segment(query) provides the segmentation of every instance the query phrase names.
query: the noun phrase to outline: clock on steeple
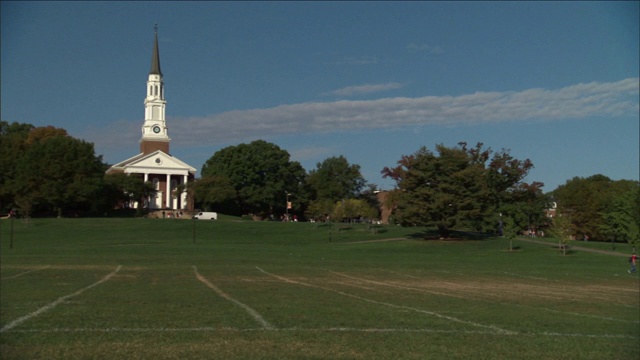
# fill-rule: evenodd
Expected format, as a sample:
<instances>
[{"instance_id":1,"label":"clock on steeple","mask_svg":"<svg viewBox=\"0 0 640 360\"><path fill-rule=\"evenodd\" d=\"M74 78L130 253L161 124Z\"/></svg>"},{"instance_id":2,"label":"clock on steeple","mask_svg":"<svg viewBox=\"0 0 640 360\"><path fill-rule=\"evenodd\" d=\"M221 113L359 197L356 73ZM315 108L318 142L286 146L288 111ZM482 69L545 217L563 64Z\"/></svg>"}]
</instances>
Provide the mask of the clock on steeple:
<instances>
[{"instance_id":1,"label":"clock on steeple","mask_svg":"<svg viewBox=\"0 0 640 360\"><path fill-rule=\"evenodd\" d=\"M142 128L142 136L140 140L140 149L142 153L147 154L155 151L160 150L168 154L170 138L168 136L168 129L165 120L165 115L166 101L164 97L164 87L163 76L160 67L160 63L158 43L157 23L155 29L153 49L151 63L151 69L149 73L146 87L147 93L144 101L145 107L145 119Z\"/></svg>"}]
</instances>

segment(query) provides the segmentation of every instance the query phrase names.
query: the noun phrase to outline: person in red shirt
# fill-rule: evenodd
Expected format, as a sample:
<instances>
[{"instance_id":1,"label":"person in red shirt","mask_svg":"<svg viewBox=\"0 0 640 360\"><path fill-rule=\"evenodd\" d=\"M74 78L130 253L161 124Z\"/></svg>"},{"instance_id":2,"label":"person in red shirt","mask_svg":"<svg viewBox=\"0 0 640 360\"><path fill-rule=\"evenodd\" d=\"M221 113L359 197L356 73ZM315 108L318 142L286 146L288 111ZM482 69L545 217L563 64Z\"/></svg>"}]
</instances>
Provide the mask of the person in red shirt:
<instances>
[{"instance_id":1,"label":"person in red shirt","mask_svg":"<svg viewBox=\"0 0 640 360\"><path fill-rule=\"evenodd\" d=\"M629 260L630 264L630 269L627 271L630 273L635 273L636 271L636 266L637 256L635 252L634 252L630 258Z\"/></svg>"}]
</instances>

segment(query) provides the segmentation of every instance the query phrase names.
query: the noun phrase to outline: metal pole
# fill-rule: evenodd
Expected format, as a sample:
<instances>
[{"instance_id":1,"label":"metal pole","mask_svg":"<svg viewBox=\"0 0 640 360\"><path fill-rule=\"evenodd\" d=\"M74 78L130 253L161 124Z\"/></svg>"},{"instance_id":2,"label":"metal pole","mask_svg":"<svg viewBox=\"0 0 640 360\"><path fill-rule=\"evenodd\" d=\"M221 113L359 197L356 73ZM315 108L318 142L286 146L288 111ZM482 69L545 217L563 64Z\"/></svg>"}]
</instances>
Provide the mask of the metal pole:
<instances>
[{"instance_id":1,"label":"metal pole","mask_svg":"<svg viewBox=\"0 0 640 360\"><path fill-rule=\"evenodd\" d=\"M10 235L10 249L14 248L13 247L13 243L14 225L14 216L11 217Z\"/></svg>"}]
</instances>

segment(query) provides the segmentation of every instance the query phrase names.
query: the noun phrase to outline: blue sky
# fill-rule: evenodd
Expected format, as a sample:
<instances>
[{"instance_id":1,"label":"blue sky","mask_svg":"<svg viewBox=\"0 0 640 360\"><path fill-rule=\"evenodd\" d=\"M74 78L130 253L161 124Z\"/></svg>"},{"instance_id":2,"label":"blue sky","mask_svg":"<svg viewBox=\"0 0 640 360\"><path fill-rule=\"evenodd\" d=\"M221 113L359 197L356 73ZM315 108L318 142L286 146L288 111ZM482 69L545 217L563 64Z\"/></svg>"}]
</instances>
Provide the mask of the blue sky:
<instances>
[{"instance_id":1,"label":"blue sky","mask_svg":"<svg viewBox=\"0 0 640 360\"><path fill-rule=\"evenodd\" d=\"M381 178L380 171L423 146L433 150L437 143L452 147L463 140L471 145L481 142L495 150L508 149L514 157L531 159L535 166L526 180L544 182L548 192L575 176L603 174L613 179L639 179L639 2L129 2L1 2L1 118L5 121L64 128L73 136L92 142L107 163L116 163L137 154L144 109L145 86L150 65L155 23L159 26L159 45L167 102L167 117L172 154L200 170L203 163L221 148L261 139L277 144L309 170L328 157L344 155L350 163L359 164L366 180L384 189L393 189L393 181Z\"/></svg>"}]
</instances>

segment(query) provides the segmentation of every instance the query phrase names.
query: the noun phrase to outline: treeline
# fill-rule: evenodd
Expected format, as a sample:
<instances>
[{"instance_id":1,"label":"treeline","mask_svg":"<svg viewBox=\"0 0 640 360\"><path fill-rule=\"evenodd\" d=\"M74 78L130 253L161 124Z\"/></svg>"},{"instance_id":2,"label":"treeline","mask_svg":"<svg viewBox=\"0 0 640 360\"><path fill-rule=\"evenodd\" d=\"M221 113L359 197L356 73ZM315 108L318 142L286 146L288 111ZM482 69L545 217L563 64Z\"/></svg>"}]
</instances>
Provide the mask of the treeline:
<instances>
[{"instance_id":1,"label":"treeline","mask_svg":"<svg viewBox=\"0 0 640 360\"><path fill-rule=\"evenodd\" d=\"M391 210L391 222L406 226L432 226L438 228L442 237L448 236L451 229L508 234L552 230L553 220L547 213L557 203L556 214L569 222L568 231L573 238L581 239L586 236L593 240L638 241L640 222L640 185L638 181L614 181L602 175L573 179L549 193L543 193L543 183L524 181L534 165L529 159L516 159L506 150L494 151L480 143L472 147L463 142L453 147L436 145L435 152L423 147L413 154L402 156L395 167L384 167L381 174L396 181L396 188L389 192L384 205L378 202L376 186L364 180L358 164L350 164L344 156L330 157L316 164L316 168L307 172L298 162L291 160L288 152L269 142L258 140L250 143L227 147L216 152L202 165L201 178L189 184L186 189L197 208L233 215L279 220L287 216L301 220L344 221L379 218L381 205ZM109 165L95 154L93 144L72 137L63 129L4 122L0 122L0 213L18 210L23 214L66 216L104 215L112 212L120 204L147 199L156 192L151 184L124 174L104 174ZM138 215L142 215L146 209L138 209Z\"/></svg>"},{"instance_id":2,"label":"treeline","mask_svg":"<svg viewBox=\"0 0 640 360\"><path fill-rule=\"evenodd\" d=\"M285 218L313 219L320 221L331 220L376 219L379 215L379 205L375 197L375 185L368 185L361 174L359 165L351 164L342 156L328 158L316 165L316 169L306 172L299 162L290 160L290 154L276 145L262 140L258 140L250 143L227 147L218 151L206 161L201 170L201 178L194 183L190 189L197 204L203 208L228 214L243 215L250 214L256 218L280 220Z\"/></svg>"},{"instance_id":3,"label":"treeline","mask_svg":"<svg viewBox=\"0 0 640 360\"><path fill-rule=\"evenodd\" d=\"M403 156L396 167L384 167L383 176L394 179L397 185L389 198L389 206L394 208L395 221L406 226L420 225L438 227L441 237L447 237L450 229L491 232L509 236L532 234L559 234L570 239L627 242L638 245L640 241L640 182L628 180L614 181L604 175L596 175L586 178L575 177L548 194L542 191L543 183L524 181L534 164L528 159L520 160L512 157L507 150L495 152L479 143L474 148L461 141L455 148L437 144L434 152L424 147L411 155Z\"/></svg>"},{"instance_id":4,"label":"treeline","mask_svg":"<svg viewBox=\"0 0 640 360\"><path fill-rule=\"evenodd\" d=\"M132 198L139 199L152 194L154 190L152 184L146 184L140 179L120 174L105 176L105 171L109 166L102 161L102 156L96 156L93 144L69 136L66 130L50 126L44 127L35 127L30 124L10 123L2 121L0 125L0 213L18 212L23 216L37 215L44 216L73 216L102 215L112 212L119 204Z\"/></svg>"},{"instance_id":5,"label":"treeline","mask_svg":"<svg viewBox=\"0 0 640 360\"><path fill-rule=\"evenodd\" d=\"M378 216L379 207L374 195L375 186L368 185L361 174L359 165L351 164L342 156L329 158L317 164L317 168L307 173L299 163L291 160L288 152L266 141L259 140L251 143L227 147L215 153L202 167L202 177L181 190L188 192L198 208L234 215L249 215L259 218L281 219L285 215L301 219L351 219L362 218L373 219ZM120 204L136 202L147 203L143 200L155 195L154 185L139 178L120 173L104 175L109 166L96 154L93 144L69 136L66 130L50 126L44 127L1 121L0 126L0 213L7 214L14 210L25 216L35 215L48 216L101 216L112 213ZM141 216L147 209L139 208L136 213Z\"/></svg>"},{"instance_id":6,"label":"treeline","mask_svg":"<svg viewBox=\"0 0 640 360\"><path fill-rule=\"evenodd\" d=\"M569 219L569 233L574 239L581 240L591 239L604 241L629 242L638 245L640 240L640 185L639 181L622 180L614 181L603 175L598 174L585 178L575 177L551 192L550 197L556 204L558 215Z\"/></svg>"},{"instance_id":7,"label":"treeline","mask_svg":"<svg viewBox=\"0 0 640 360\"><path fill-rule=\"evenodd\" d=\"M525 183L525 179L533 165L529 159L521 160L515 158L506 150L495 152L479 143L474 147L468 147L466 143L462 142L453 148L438 144L434 152L424 147L411 155L403 156L396 167L384 167L382 174L396 181L396 188L389 198L390 205L395 209L395 220L404 226L420 225L437 227L442 238L448 237L451 229L461 229L480 232L504 233L506 224L519 230L531 230L549 227L549 219L544 216L549 202L542 190L543 184L539 182Z\"/></svg>"}]
</instances>

